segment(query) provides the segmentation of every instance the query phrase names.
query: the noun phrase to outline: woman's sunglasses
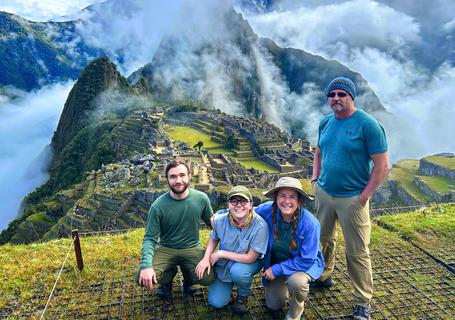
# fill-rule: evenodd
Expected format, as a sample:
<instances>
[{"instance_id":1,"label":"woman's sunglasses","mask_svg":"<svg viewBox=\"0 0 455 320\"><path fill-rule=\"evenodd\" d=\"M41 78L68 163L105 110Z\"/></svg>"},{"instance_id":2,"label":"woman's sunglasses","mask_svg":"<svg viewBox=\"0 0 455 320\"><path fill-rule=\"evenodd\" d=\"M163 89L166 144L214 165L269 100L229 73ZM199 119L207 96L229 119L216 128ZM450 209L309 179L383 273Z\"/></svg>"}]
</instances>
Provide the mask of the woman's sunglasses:
<instances>
[{"instance_id":1,"label":"woman's sunglasses","mask_svg":"<svg viewBox=\"0 0 455 320\"><path fill-rule=\"evenodd\" d=\"M343 92L331 92L327 94L327 97L333 98L334 97L337 95L339 97L346 97L347 95L347 93Z\"/></svg>"}]
</instances>

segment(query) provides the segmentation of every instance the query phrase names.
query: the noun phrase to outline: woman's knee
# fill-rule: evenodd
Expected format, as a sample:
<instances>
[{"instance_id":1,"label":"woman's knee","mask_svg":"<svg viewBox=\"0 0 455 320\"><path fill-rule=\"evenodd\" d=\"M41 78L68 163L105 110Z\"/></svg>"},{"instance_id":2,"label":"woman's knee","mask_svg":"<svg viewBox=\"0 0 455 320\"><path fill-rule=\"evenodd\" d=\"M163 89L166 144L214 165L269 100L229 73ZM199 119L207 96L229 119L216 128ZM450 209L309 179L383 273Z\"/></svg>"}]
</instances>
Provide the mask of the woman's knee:
<instances>
[{"instance_id":1,"label":"woman's knee","mask_svg":"<svg viewBox=\"0 0 455 320\"><path fill-rule=\"evenodd\" d=\"M280 310L285 307L286 303L286 297L278 296L276 295L272 292L267 292L266 290L265 300L267 308L268 308L274 311Z\"/></svg>"},{"instance_id":2,"label":"woman's knee","mask_svg":"<svg viewBox=\"0 0 455 320\"><path fill-rule=\"evenodd\" d=\"M222 308L228 304L230 296L226 297L222 297L218 295L214 294L210 294L212 293L209 291L208 296L208 303L214 308L218 309Z\"/></svg>"},{"instance_id":3,"label":"woman's knee","mask_svg":"<svg viewBox=\"0 0 455 320\"><path fill-rule=\"evenodd\" d=\"M287 282L288 288L291 294L294 292L308 293L309 291L309 283L311 279L311 277L305 273L303 272L297 272L290 276L289 275Z\"/></svg>"},{"instance_id":4,"label":"woman's knee","mask_svg":"<svg viewBox=\"0 0 455 320\"><path fill-rule=\"evenodd\" d=\"M252 279L254 275L253 271L251 267L245 264L241 263L235 263L231 266L230 270L231 280L235 283L249 282L253 280Z\"/></svg>"}]
</instances>

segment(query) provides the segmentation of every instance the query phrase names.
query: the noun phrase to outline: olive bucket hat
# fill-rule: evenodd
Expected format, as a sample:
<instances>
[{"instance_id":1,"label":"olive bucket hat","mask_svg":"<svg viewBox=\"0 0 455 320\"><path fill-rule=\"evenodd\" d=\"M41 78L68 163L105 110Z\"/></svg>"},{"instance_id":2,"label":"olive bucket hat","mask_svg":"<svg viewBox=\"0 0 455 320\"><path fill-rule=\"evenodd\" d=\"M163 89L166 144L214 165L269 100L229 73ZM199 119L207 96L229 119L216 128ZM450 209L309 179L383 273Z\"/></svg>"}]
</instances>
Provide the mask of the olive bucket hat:
<instances>
[{"instance_id":1,"label":"olive bucket hat","mask_svg":"<svg viewBox=\"0 0 455 320\"><path fill-rule=\"evenodd\" d=\"M275 193L280 189L284 188L291 189L295 191L301 195L302 199L309 200L313 200L314 198L305 192L302 187L301 183L298 179L290 177L281 177L277 182L275 186L275 187L268 191L264 192L264 195L269 198L274 198Z\"/></svg>"}]
</instances>

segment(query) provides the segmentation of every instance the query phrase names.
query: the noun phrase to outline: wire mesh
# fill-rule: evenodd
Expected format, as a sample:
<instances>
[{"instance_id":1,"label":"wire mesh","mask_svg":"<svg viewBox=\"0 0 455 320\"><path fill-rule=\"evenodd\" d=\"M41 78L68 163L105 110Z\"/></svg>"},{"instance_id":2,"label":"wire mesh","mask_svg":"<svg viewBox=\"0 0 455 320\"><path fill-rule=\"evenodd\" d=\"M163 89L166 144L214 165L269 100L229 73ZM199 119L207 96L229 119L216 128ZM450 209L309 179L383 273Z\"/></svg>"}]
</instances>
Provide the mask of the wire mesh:
<instances>
[{"instance_id":1,"label":"wire mesh","mask_svg":"<svg viewBox=\"0 0 455 320\"><path fill-rule=\"evenodd\" d=\"M127 269L121 277L110 277L108 273L99 281L86 284L82 287L62 290L57 287L45 319L203 319L238 319L232 313L230 305L220 310L213 309L207 302L207 289L201 286L194 295L184 295L183 290L183 280L180 272L175 278L172 298L168 300L160 300L154 292L135 285L132 269ZM372 306L371 319L453 319L455 312L455 275L416 248L409 244L404 244L375 249L371 252L375 290ZM333 276L334 285L327 289L312 289L305 305L305 309L302 319L349 319L352 311L351 296L352 287L346 269L346 264L342 251L339 251ZM264 289L258 274L253 281L253 292L249 298L249 312L241 319L276 319L284 317L286 310L274 312L267 309L264 298ZM37 291L30 301L30 306L20 309L28 311L16 314L13 307L0 311L0 318L17 319L34 319L47 301L45 292Z\"/></svg>"}]
</instances>

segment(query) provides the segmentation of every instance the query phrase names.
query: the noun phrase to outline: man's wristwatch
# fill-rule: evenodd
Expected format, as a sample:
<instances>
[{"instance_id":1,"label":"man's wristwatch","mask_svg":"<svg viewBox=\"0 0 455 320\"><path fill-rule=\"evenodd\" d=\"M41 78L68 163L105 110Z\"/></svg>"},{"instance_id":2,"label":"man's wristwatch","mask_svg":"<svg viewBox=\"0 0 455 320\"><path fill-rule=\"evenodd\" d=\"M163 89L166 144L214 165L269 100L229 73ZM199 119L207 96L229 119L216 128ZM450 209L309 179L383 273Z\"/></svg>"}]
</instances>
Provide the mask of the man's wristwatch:
<instances>
[{"instance_id":1,"label":"man's wristwatch","mask_svg":"<svg viewBox=\"0 0 455 320\"><path fill-rule=\"evenodd\" d=\"M311 181L311 185L312 184L318 180L318 178L314 179L312 179Z\"/></svg>"}]
</instances>

